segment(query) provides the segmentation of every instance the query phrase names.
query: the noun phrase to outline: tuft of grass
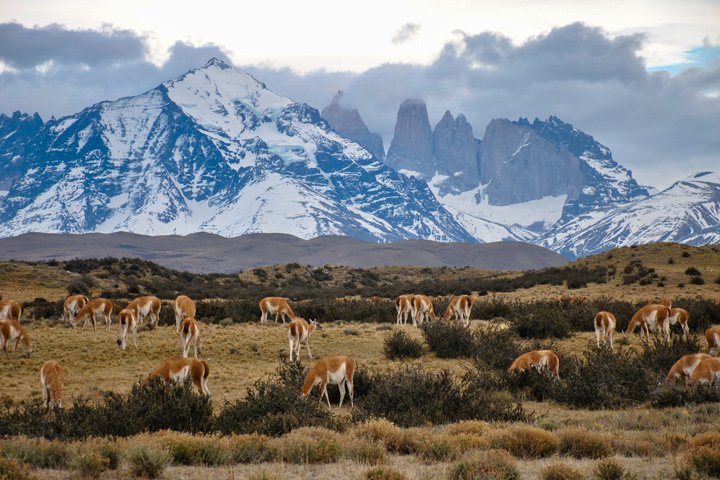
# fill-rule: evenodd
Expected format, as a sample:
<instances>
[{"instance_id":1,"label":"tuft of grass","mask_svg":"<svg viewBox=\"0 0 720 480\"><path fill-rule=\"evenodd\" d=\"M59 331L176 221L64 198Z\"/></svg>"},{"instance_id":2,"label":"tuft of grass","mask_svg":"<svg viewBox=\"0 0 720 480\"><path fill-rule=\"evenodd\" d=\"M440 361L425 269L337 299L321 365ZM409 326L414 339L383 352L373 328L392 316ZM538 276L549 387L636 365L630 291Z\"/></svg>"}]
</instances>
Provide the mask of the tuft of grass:
<instances>
[{"instance_id":1,"label":"tuft of grass","mask_svg":"<svg viewBox=\"0 0 720 480\"><path fill-rule=\"evenodd\" d=\"M585 458L596 459L604 458L613 455L613 450L610 440L607 436L597 433L581 429L567 429L556 432L560 440L559 447L559 453L579 459Z\"/></svg>"},{"instance_id":2,"label":"tuft of grass","mask_svg":"<svg viewBox=\"0 0 720 480\"><path fill-rule=\"evenodd\" d=\"M148 447L144 445L137 445L129 450L127 458L130 466L130 471L135 477L153 478L157 478L161 476L166 468L170 463L170 456L161 450Z\"/></svg>"},{"instance_id":3,"label":"tuft of grass","mask_svg":"<svg viewBox=\"0 0 720 480\"><path fill-rule=\"evenodd\" d=\"M521 477L511 457L507 452L500 450L492 450L479 454L474 454L466 457L453 465L448 475L448 480L469 480L482 479L505 480L519 480Z\"/></svg>"},{"instance_id":4,"label":"tuft of grass","mask_svg":"<svg viewBox=\"0 0 720 480\"><path fill-rule=\"evenodd\" d=\"M517 457L526 459L547 457L557 452L560 442L558 438L555 434L536 427L522 426L517 426L505 429L493 433L490 438L490 442L492 447L505 450Z\"/></svg>"},{"instance_id":5,"label":"tuft of grass","mask_svg":"<svg viewBox=\"0 0 720 480\"><path fill-rule=\"evenodd\" d=\"M716 447L702 446L698 448L687 452L688 463L694 467L696 471L713 478L720 478L720 448Z\"/></svg>"},{"instance_id":6,"label":"tuft of grass","mask_svg":"<svg viewBox=\"0 0 720 480\"><path fill-rule=\"evenodd\" d=\"M377 466L367 470L364 475L365 480L405 480L408 478L406 476L396 469L388 466Z\"/></svg>"},{"instance_id":7,"label":"tuft of grass","mask_svg":"<svg viewBox=\"0 0 720 480\"><path fill-rule=\"evenodd\" d=\"M234 435L229 438L230 450L230 455L233 462L244 464L261 463L273 461L276 455L275 449L270 446L269 437L256 434L250 434L246 435Z\"/></svg>"},{"instance_id":8,"label":"tuft of grass","mask_svg":"<svg viewBox=\"0 0 720 480\"><path fill-rule=\"evenodd\" d=\"M37 478L30 474L27 466L22 465L11 459L0 457L0 480L34 480Z\"/></svg>"},{"instance_id":9,"label":"tuft of grass","mask_svg":"<svg viewBox=\"0 0 720 480\"><path fill-rule=\"evenodd\" d=\"M579 471L566 463L553 463L542 469L541 476L541 480L580 480L586 477Z\"/></svg>"},{"instance_id":10,"label":"tuft of grass","mask_svg":"<svg viewBox=\"0 0 720 480\"><path fill-rule=\"evenodd\" d=\"M329 430L313 427L301 428L272 441L277 453L278 460L296 464L324 464L337 462L341 457L343 453L342 437L337 433Z\"/></svg>"},{"instance_id":11,"label":"tuft of grass","mask_svg":"<svg viewBox=\"0 0 720 480\"><path fill-rule=\"evenodd\" d=\"M69 464L72 469L77 471L80 476L84 478L99 478L109 467L110 462L108 458L96 452L90 452L79 455L73 458Z\"/></svg>"},{"instance_id":12,"label":"tuft of grass","mask_svg":"<svg viewBox=\"0 0 720 480\"><path fill-rule=\"evenodd\" d=\"M624 480L628 474L622 464L613 459L607 459L599 462L594 470L594 478L598 480Z\"/></svg>"}]
</instances>

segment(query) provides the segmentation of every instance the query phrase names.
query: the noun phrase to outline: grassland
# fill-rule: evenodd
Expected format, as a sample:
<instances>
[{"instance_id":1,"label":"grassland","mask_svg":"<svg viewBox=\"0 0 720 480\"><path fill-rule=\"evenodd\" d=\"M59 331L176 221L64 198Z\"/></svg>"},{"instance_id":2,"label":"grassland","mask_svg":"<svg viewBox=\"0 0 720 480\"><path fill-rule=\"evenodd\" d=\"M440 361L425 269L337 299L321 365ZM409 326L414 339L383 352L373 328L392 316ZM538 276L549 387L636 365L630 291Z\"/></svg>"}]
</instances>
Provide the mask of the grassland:
<instances>
[{"instance_id":1,"label":"grassland","mask_svg":"<svg viewBox=\"0 0 720 480\"><path fill-rule=\"evenodd\" d=\"M109 330L100 325L96 331L72 329L54 319L38 318L23 321L34 346L32 357L12 356L4 361L1 395L24 401L39 397L39 370L44 359L58 359L66 368L65 399L80 396L95 398L105 389L125 393L160 362L181 352L178 336L171 325L142 330L138 335L139 350L130 343L125 353L116 346L117 324ZM717 430L720 407L717 403L656 410L643 405L620 410L593 410L572 409L550 402L523 402L531 417L529 424L559 437L567 427L603 434L611 446L609 454L640 479L680 478L675 471L686 459L695 435ZM720 299L720 253L716 246L697 248L668 244L623 248L574 262L569 268L607 268L609 273L606 283L591 283L581 288L543 284L507 292L488 292L486 299L510 299L524 302L566 296L623 299L638 302L648 298L681 297ZM327 267L319 274L317 269L299 266L274 266L229 276L192 277L191 281L254 291L293 289L293 293L312 288L313 294L340 297L351 293L350 283L380 293L391 286L413 292L420 285L451 283L460 278L468 278L467 291L475 290L472 282L516 278L522 274L445 268L436 269L390 267L365 271L341 267ZM211 365L210 387L215 407L244 397L247 388L271 374L288 354L286 330L282 324L259 325L256 317L247 315L243 323L203 324L204 356ZM68 285L90 275L92 296L108 291L125 292L132 286L145 294L168 273L138 269L131 277L107 268L94 268L87 272L68 271L63 264L32 264L1 261L0 296L28 302L39 297L55 302L66 297ZM440 359L425 346L422 358L413 361L387 360L383 354L383 343L395 318L390 315L385 324L343 321L340 317L323 319L323 330L310 337L314 357L346 353L356 358L361 369L380 371L411 363L432 371L448 370L459 376L470 366L470 360ZM258 465L169 466L165 478L362 478L371 465L363 460L341 457L324 464L278 460ZM445 478L463 457L498 445L498 435L516 425L493 423L478 429L475 447L450 446L451 454L433 456L421 449L410 454L398 454L381 441L384 451L382 463L403 472L407 478ZM511 458L522 478L542 478L542 470L551 463L564 462L591 479L600 459L573 457L556 451L546 458ZM593 333L575 331L570 337L554 341L562 357L593 347ZM458 433L453 426L429 426L410 433L439 446ZM167 437L181 434L156 434L114 441L121 451L136 443L167 449ZM639 263L656 274L651 283L623 283L628 265ZM77 474L66 467L58 469L37 468L32 471L42 478L72 478ZM336 439L342 446L358 439L358 426L353 426ZM686 270L691 267L701 270L704 284L692 284ZM129 474L125 463L119 471L104 472L101 478L121 478ZM413 338L423 340L419 330L406 326L400 328ZM482 329L489 319L474 318L471 329ZM73 452L85 450L87 443L66 445ZM348 419L350 409L344 408L334 414ZM304 365L308 363L305 346L301 353ZM637 345L638 339L634 336L625 342ZM13 439L0 442L33 442Z\"/></svg>"}]
</instances>

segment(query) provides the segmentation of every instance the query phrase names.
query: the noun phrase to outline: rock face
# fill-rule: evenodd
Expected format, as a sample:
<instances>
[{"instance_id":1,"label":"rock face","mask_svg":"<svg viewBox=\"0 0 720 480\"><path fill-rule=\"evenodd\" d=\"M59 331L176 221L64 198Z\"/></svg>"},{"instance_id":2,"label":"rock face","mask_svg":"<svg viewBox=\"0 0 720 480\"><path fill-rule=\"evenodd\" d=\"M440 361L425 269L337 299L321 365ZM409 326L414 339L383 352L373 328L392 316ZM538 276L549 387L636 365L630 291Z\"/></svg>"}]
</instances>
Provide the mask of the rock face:
<instances>
[{"instance_id":1,"label":"rock face","mask_svg":"<svg viewBox=\"0 0 720 480\"><path fill-rule=\"evenodd\" d=\"M321 114L328 122L334 130L343 136L358 143L372 153L376 159L383 161L385 157L385 152L382 138L378 135L370 132L360 115L357 109L351 108L342 104L343 91L339 91L332 100L330 104L322 110Z\"/></svg>"},{"instance_id":2,"label":"rock face","mask_svg":"<svg viewBox=\"0 0 720 480\"><path fill-rule=\"evenodd\" d=\"M459 173L463 183L470 187L477 184L480 178L479 165L477 161L477 142L473 135L472 127L463 114L459 114L454 120L450 111L446 111L444 115L434 128L433 135L433 142L436 170L440 174L452 176Z\"/></svg>"},{"instance_id":3,"label":"rock face","mask_svg":"<svg viewBox=\"0 0 720 480\"><path fill-rule=\"evenodd\" d=\"M22 153L28 143L41 128L44 124L41 118L37 113L30 115L16 111L10 117L0 113L0 173L0 191L4 191L8 190L12 181L16 179L22 168L24 157Z\"/></svg>"},{"instance_id":4,"label":"rock face","mask_svg":"<svg viewBox=\"0 0 720 480\"><path fill-rule=\"evenodd\" d=\"M421 99L407 99L399 107L393 139L386 158L386 164L396 170L408 170L420 173L424 179L429 179L435 174L436 170L433 154L433 137L428 117L426 105Z\"/></svg>"},{"instance_id":5,"label":"rock face","mask_svg":"<svg viewBox=\"0 0 720 480\"><path fill-rule=\"evenodd\" d=\"M548 196L566 195L569 200L576 200L580 195L584 182L579 159L566 149L561 148L542 137L529 126L502 119L497 119L488 124L481 147L481 180L487 185L486 194L491 205L509 205L538 199Z\"/></svg>"}]
</instances>

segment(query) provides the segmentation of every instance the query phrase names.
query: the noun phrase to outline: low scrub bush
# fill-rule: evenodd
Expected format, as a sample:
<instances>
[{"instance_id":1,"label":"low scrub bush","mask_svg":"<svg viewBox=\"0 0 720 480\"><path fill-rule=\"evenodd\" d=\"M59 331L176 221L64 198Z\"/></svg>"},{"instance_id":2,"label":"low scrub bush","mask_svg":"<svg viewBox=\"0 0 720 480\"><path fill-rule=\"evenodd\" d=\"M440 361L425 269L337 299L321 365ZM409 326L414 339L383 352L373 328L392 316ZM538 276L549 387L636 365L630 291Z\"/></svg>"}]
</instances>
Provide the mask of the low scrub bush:
<instances>
[{"instance_id":1,"label":"low scrub bush","mask_svg":"<svg viewBox=\"0 0 720 480\"><path fill-rule=\"evenodd\" d=\"M230 437L229 443L230 455L232 462L244 464L261 463L269 462L273 461L276 455L275 449L271 446L269 437L255 434L248 434L246 435L234 435Z\"/></svg>"},{"instance_id":2,"label":"low scrub bush","mask_svg":"<svg viewBox=\"0 0 720 480\"><path fill-rule=\"evenodd\" d=\"M225 404L219 413L216 422L217 428L221 433L228 434L232 433L243 434L257 433L272 436L279 436L301 427L319 427L338 428L326 406L313 397L300 398L300 387L303 378L302 367L299 363L281 365L274 376L267 380L260 380L247 390L246 397L233 403Z\"/></svg>"},{"instance_id":3,"label":"low scrub bush","mask_svg":"<svg viewBox=\"0 0 720 480\"><path fill-rule=\"evenodd\" d=\"M78 472L79 475L84 478L99 478L105 471L109 469L109 462L108 458L96 452L88 452L75 457L70 463L70 467Z\"/></svg>"},{"instance_id":4,"label":"low scrub bush","mask_svg":"<svg viewBox=\"0 0 720 480\"><path fill-rule=\"evenodd\" d=\"M689 464L693 466L697 472L715 478L720 478L720 448L716 447L703 446L691 450L686 453L686 458Z\"/></svg>"},{"instance_id":5,"label":"low scrub bush","mask_svg":"<svg viewBox=\"0 0 720 480\"><path fill-rule=\"evenodd\" d=\"M6 458L0 457L0 480L34 480L37 478L30 474L27 466L21 465L16 461Z\"/></svg>"},{"instance_id":6,"label":"low scrub bush","mask_svg":"<svg viewBox=\"0 0 720 480\"><path fill-rule=\"evenodd\" d=\"M311 428L301 428L273 441L273 445L276 451L277 460L289 463L300 464L316 464L335 463L341 458L343 451L342 439L337 433L326 430Z\"/></svg>"},{"instance_id":7,"label":"low scrub bush","mask_svg":"<svg viewBox=\"0 0 720 480\"><path fill-rule=\"evenodd\" d=\"M594 470L594 478L598 480L622 480L626 478L628 474L621 463L613 459L599 461Z\"/></svg>"},{"instance_id":8,"label":"low scrub bush","mask_svg":"<svg viewBox=\"0 0 720 480\"><path fill-rule=\"evenodd\" d=\"M392 467L386 466L377 466L367 470L364 475L365 480L407 480L406 476L398 470Z\"/></svg>"},{"instance_id":9,"label":"low scrub bush","mask_svg":"<svg viewBox=\"0 0 720 480\"><path fill-rule=\"evenodd\" d=\"M471 480L482 479L505 480L518 480L521 478L519 473L512 458L507 452L500 450L491 450L489 451L470 455L454 464L450 470L448 476L448 480Z\"/></svg>"},{"instance_id":10,"label":"low scrub bush","mask_svg":"<svg viewBox=\"0 0 720 480\"><path fill-rule=\"evenodd\" d=\"M344 455L347 458L356 462L373 465L378 465L386 463L386 450L383 446L363 440L354 440L348 441L343 441Z\"/></svg>"},{"instance_id":11,"label":"low scrub bush","mask_svg":"<svg viewBox=\"0 0 720 480\"><path fill-rule=\"evenodd\" d=\"M417 453L421 450L423 444L429 442L429 434L426 432L416 432L406 429L399 428L391 422L385 419L365 421L354 428L354 434L359 438L382 444L389 452L406 455Z\"/></svg>"},{"instance_id":12,"label":"low scrub bush","mask_svg":"<svg viewBox=\"0 0 720 480\"><path fill-rule=\"evenodd\" d=\"M559 446L559 452L560 454L580 459L586 458L593 459L598 459L607 457L613 455L613 449L609 438L604 435L598 433L580 429L565 429L557 432L560 441Z\"/></svg>"},{"instance_id":13,"label":"low scrub bush","mask_svg":"<svg viewBox=\"0 0 720 480\"><path fill-rule=\"evenodd\" d=\"M650 399L652 406L656 408L685 406L703 403L716 403L720 402L720 389L714 386L708 385L687 386L679 385L661 385L653 391Z\"/></svg>"},{"instance_id":14,"label":"low scrub bush","mask_svg":"<svg viewBox=\"0 0 720 480\"><path fill-rule=\"evenodd\" d=\"M475 351L473 359L478 368L485 370L488 366L497 369L507 370L515 358L524 352L523 347L520 342L510 329L505 328L497 324L492 324L487 327L476 332L475 337Z\"/></svg>"},{"instance_id":15,"label":"low scrub bush","mask_svg":"<svg viewBox=\"0 0 720 480\"><path fill-rule=\"evenodd\" d=\"M159 478L163 473L165 469L170 463L170 458L168 454L160 450L141 445L131 448L128 452L127 459L129 463L131 473L136 477L153 478Z\"/></svg>"},{"instance_id":16,"label":"low scrub bush","mask_svg":"<svg viewBox=\"0 0 720 480\"><path fill-rule=\"evenodd\" d=\"M492 447L505 450L509 452L516 457L525 459L544 458L553 455L558 449L560 442L558 438L555 434L536 427L522 426L511 427L511 428L493 432L490 441Z\"/></svg>"},{"instance_id":17,"label":"low scrub bush","mask_svg":"<svg viewBox=\"0 0 720 480\"><path fill-rule=\"evenodd\" d=\"M527 416L519 400L502 387L498 387L499 383L498 379L503 377L493 372L476 372L470 371L462 378L460 387L462 400L461 407L456 416L457 419L469 419L489 421L506 421L510 422L527 420Z\"/></svg>"},{"instance_id":18,"label":"low scrub bush","mask_svg":"<svg viewBox=\"0 0 720 480\"><path fill-rule=\"evenodd\" d=\"M523 338L534 338L538 339L555 338L565 338L569 336L572 330L572 326L567 317L561 314L563 306L559 304L553 307L541 309L527 308L522 308L526 306L520 303L522 312L514 312L514 318L512 321L512 328L515 333Z\"/></svg>"},{"instance_id":19,"label":"low scrub bush","mask_svg":"<svg viewBox=\"0 0 720 480\"><path fill-rule=\"evenodd\" d=\"M418 358L422 356L422 343L412 338L403 331L401 330L395 330L384 339L383 349L385 357L389 359Z\"/></svg>"},{"instance_id":20,"label":"low scrub bush","mask_svg":"<svg viewBox=\"0 0 720 480\"><path fill-rule=\"evenodd\" d=\"M549 465L543 468L541 475L541 480L580 480L586 477L580 472L580 471L567 464L558 462Z\"/></svg>"},{"instance_id":21,"label":"low scrub bush","mask_svg":"<svg viewBox=\"0 0 720 480\"><path fill-rule=\"evenodd\" d=\"M468 328L463 327L459 322L451 322L440 320L424 322L421 328L426 342L432 351L440 358L447 358L470 357L475 353L476 348L474 340L472 335Z\"/></svg>"}]
</instances>

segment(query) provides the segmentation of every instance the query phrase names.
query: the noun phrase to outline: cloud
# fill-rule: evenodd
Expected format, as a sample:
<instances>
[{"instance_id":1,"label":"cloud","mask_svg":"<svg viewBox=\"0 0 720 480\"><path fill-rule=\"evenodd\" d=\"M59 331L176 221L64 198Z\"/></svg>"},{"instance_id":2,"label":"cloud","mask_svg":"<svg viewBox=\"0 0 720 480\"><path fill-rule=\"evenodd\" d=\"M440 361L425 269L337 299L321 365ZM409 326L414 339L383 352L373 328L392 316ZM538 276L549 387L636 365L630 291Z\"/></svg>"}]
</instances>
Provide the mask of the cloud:
<instances>
[{"instance_id":1,"label":"cloud","mask_svg":"<svg viewBox=\"0 0 720 480\"><path fill-rule=\"evenodd\" d=\"M58 24L54 24L43 27L28 28L18 23L1 23L0 28L0 59L8 66L21 69L39 66L47 62L66 64L82 64L88 66L95 66L109 63L133 60L144 57L148 51L145 38L129 30L119 30L108 27L104 30L69 30Z\"/></svg>"},{"instance_id":2,"label":"cloud","mask_svg":"<svg viewBox=\"0 0 720 480\"><path fill-rule=\"evenodd\" d=\"M392 39L392 43L396 44L400 44L408 41L415 37L421 28L421 24L407 22L396 33Z\"/></svg>"}]
</instances>

